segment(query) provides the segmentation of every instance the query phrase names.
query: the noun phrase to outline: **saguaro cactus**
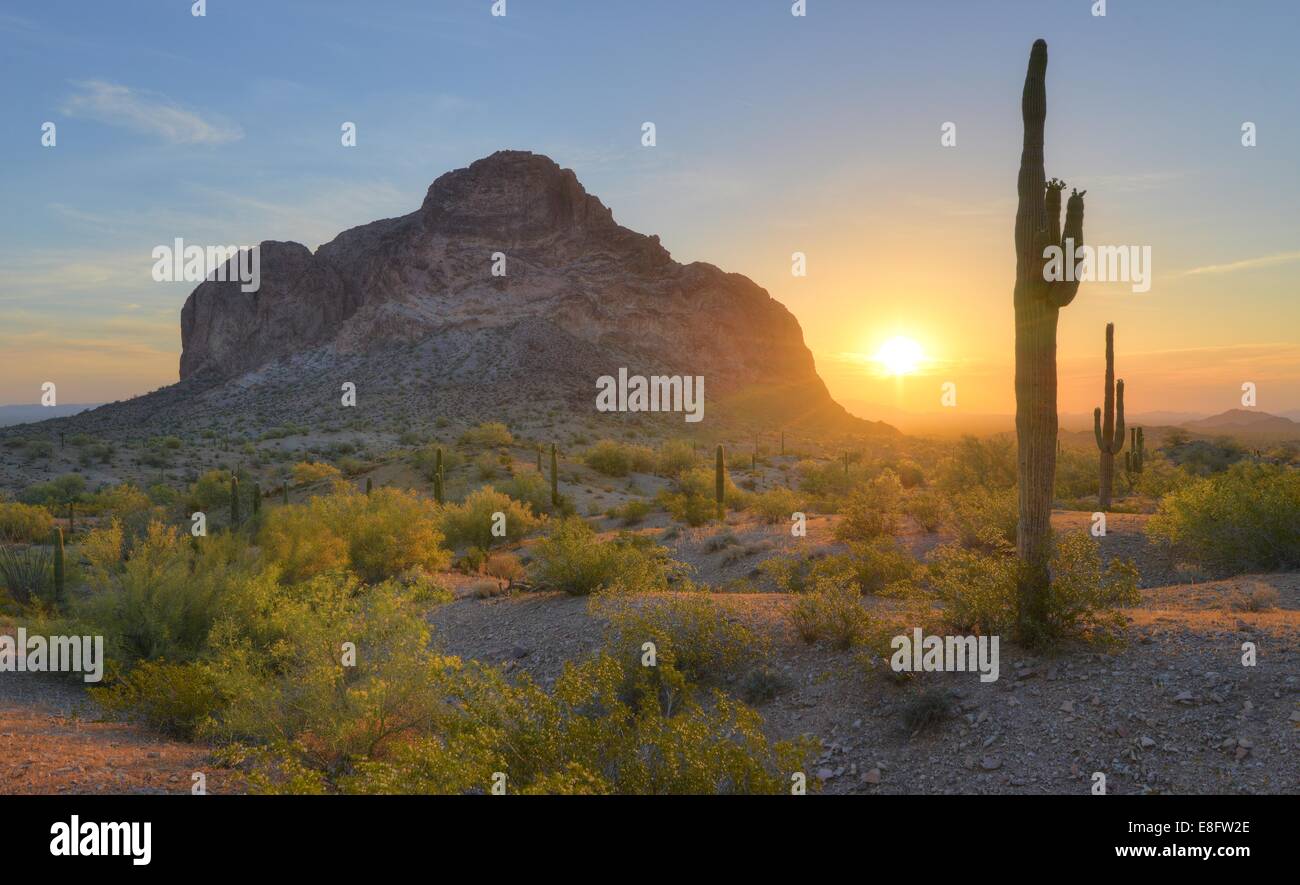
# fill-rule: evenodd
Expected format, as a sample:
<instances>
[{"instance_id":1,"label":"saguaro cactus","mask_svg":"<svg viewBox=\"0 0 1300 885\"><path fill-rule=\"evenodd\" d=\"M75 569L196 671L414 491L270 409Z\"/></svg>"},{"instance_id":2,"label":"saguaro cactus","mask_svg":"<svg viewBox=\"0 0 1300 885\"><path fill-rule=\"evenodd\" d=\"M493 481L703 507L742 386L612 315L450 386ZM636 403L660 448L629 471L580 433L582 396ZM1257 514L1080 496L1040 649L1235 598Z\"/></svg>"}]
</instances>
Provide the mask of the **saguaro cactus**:
<instances>
[{"instance_id":1,"label":"saguaro cactus","mask_svg":"<svg viewBox=\"0 0 1300 885\"><path fill-rule=\"evenodd\" d=\"M553 509L560 507L560 497L558 487L558 458L556 446L553 442L551 446L550 461L551 501Z\"/></svg>"},{"instance_id":2,"label":"saguaro cactus","mask_svg":"<svg viewBox=\"0 0 1300 885\"><path fill-rule=\"evenodd\" d=\"M373 486L373 482L371 477L367 477L365 485L365 492L368 497L372 494Z\"/></svg>"},{"instance_id":3,"label":"saguaro cactus","mask_svg":"<svg viewBox=\"0 0 1300 885\"><path fill-rule=\"evenodd\" d=\"M1130 450L1125 453L1125 468L1129 478L1130 487L1136 483L1134 477L1139 475L1143 472L1145 459L1144 432L1140 426L1130 430Z\"/></svg>"},{"instance_id":4,"label":"saguaro cactus","mask_svg":"<svg viewBox=\"0 0 1300 885\"><path fill-rule=\"evenodd\" d=\"M61 528L56 526L53 531L53 562L54 596L56 603L63 604L65 591L65 567L64 538Z\"/></svg>"},{"instance_id":5,"label":"saguaro cactus","mask_svg":"<svg viewBox=\"0 0 1300 885\"><path fill-rule=\"evenodd\" d=\"M1124 411L1124 381L1114 379L1114 325L1108 322L1105 330L1106 354L1104 413L1102 408L1094 408L1094 432L1100 455L1099 507L1105 511L1111 504L1114 468L1114 457L1123 449L1125 438Z\"/></svg>"},{"instance_id":6,"label":"saguaro cactus","mask_svg":"<svg viewBox=\"0 0 1300 885\"><path fill-rule=\"evenodd\" d=\"M241 517L239 491L239 483L237 477L232 477L231 483L230 504L231 526L234 527L239 525L241 521Z\"/></svg>"},{"instance_id":7,"label":"saguaro cactus","mask_svg":"<svg viewBox=\"0 0 1300 885\"><path fill-rule=\"evenodd\" d=\"M1073 262L1076 249L1083 243L1084 192L1073 192L1066 208L1064 230L1061 226L1061 192L1066 185L1057 179L1046 181L1043 156L1046 101L1047 44L1040 38L1032 47L1022 95L1023 143L1018 182L1018 200L1014 236L1017 260L1014 292L1016 421L1018 445L1018 634L1029 643L1041 638L1050 583L1051 530L1050 515L1056 459L1055 445L1058 431L1056 358L1057 321L1060 309L1069 305L1077 294L1078 278L1047 280L1045 250L1054 244L1062 249L1064 260Z\"/></svg>"},{"instance_id":8,"label":"saguaro cactus","mask_svg":"<svg viewBox=\"0 0 1300 885\"><path fill-rule=\"evenodd\" d=\"M435 500L439 505L443 504L445 492L444 486L443 455L441 447L436 449L435 458L435 464L433 477Z\"/></svg>"},{"instance_id":9,"label":"saguaro cactus","mask_svg":"<svg viewBox=\"0 0 1300 885\"><path fill-rule=\"evenodd\" d=\"M252 501L251 505L253 517L256 517L260 512L262 494L259 483L255 482L252 487Z\"/></svg>"},{"instance_id":10,"label":"saguaro cactus","mask_svg":"<svg viewBox=\"0 0 1300 885\"><path fill-rule=\"evenodd\" d=\"M725 468L724 453L722 445L718 445L716 449L715 462L715 493L717 518L722 521L725 517Z\"/></svg>"}]
</instances>

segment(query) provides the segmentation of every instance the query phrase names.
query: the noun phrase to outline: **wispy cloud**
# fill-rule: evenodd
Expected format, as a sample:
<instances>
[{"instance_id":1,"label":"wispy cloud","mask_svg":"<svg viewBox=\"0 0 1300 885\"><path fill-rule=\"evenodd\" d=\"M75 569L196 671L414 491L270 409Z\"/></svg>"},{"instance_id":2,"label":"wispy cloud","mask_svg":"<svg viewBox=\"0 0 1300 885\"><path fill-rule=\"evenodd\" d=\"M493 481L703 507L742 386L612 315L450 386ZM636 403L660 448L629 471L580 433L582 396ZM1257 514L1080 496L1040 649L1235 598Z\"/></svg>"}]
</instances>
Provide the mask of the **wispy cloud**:
<instances>
[{"instance_id":1,"label":"wispy cloud","mask_svg":"<svg viewBox=\"0 0 1300 885\"><path fill-rule=\"evenodd\" d=\"M1186 275L1197 275L1230 273L1242 270L1248 270L1300 261L1300 251L1290 251L1231 262L1222 264L1208 265L1191 269L1185 272Z\"/></svg>"},{"instance_id":2,"label":"wispy cloud","mask_svg":"<svg viewBox=\"0 0 1300 885\"><path fill-rule=\"evenodd\" d=\"M70 116L89 119L161 138L173 144L220 144L241 139L244 133L239 126L211 115L206 117L194 111L183 108L164 96L132 89L126 86L98 80L74 82L77 91L64 102L62 111Z\"/></svg>"}]
</instances>

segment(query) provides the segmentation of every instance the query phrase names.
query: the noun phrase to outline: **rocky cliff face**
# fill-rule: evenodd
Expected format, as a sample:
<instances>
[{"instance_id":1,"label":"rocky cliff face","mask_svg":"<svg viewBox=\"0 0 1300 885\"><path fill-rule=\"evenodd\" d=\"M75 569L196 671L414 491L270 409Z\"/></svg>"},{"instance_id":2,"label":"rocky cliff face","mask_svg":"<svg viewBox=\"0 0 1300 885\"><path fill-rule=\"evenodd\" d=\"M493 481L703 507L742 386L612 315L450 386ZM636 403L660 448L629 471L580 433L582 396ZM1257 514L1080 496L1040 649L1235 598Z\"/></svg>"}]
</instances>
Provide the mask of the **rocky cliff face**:
<instances>
[{"instance_id":1,"label":"rocky cliff face","mask_svg":"<svg viewBox=\"0 0 1300 885\"><path fill-rule=\"evenodd\" d=\"M704 375L709 398L770 386L798 390L801 410L827 409L843 414L826 393L795 317L751 280L704 263L677 264L655 238L618 226L608 208L583 188L574 174L542 155L505 150L437 178L416 212L350 229L312 253L299 243L262 243L260 290L243 294L238 282L204 281L189 297L182 311L181 378L213 383L300 358L303 353L352 358L420 347L459 358L424 368L450 382L507 381L495 368L526 365L530 382L594 393L596 377L622 366L647 374ZM473 354L469 344L491 339L495 352ZM505 254L505 276L492 275L494 253Z\"/></svg>"}]
</instances>

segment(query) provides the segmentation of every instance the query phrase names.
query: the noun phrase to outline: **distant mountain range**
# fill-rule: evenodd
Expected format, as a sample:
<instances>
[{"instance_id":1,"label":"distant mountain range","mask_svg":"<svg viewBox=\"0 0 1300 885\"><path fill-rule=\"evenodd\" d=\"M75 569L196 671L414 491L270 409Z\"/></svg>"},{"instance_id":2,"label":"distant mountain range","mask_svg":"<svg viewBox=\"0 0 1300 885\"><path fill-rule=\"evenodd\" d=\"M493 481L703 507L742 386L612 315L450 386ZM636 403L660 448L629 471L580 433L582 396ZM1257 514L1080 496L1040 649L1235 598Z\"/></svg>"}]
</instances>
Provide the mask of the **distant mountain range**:
<instances>
[{"instance_id":1,"label":"distant mountain range","mask_svg":"<svg viewBox=\"0 0 1300 885\"><path fill-rule=\"evenodd\" d=\"M1128 427L1182 429L1193 435L1267 437L1281 439L1300 439L1300 409L1275 414L1256 410L1233 409L1211 416L1191 412L1153 411L1126 415ZM919 413L857 401L843 400L845 407L860 417L886 421L908 434L944 437L966 434L985 435L1015 432L1014 414L980 413L965 413L958 411L939 411ZM1064 433L1093 433L1093 417L1091 413L1063 413L1058 421Z\"/></svg>"},{"instance_id":2,"label":"distant mountain range","mask_svg":"<svg viewBox=\"0 0 1300 885\"><path fill-rule=\"evenodd\" d=\"M91 409L95 408L100 404L71 404L52 406L44 406L32 404L0 405L0 426L7 426L45 420L53 418L67 417Z\"/></svg>"}]
</instances>

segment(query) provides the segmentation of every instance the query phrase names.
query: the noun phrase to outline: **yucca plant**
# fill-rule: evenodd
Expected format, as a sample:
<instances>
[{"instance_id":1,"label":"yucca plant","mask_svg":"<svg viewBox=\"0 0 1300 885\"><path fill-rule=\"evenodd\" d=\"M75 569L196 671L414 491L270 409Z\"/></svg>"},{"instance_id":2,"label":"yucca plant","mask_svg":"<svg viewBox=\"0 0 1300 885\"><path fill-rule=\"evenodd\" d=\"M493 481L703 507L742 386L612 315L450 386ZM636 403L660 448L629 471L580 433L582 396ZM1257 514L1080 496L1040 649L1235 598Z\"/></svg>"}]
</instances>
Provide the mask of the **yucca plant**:
<instances>
[{"instance_id":1,"label":"yucca plant","mask_svg":"<svg viewBox=\"0 0 1300 885\"><path fill-rule=\"evenodd\" d=\"M0 576L13 599L20 604L26 605L43 594L49 586L53 563L53 558L50 552L41 547L33 546L0 546Z\"/></svg>"}]
</instances>

